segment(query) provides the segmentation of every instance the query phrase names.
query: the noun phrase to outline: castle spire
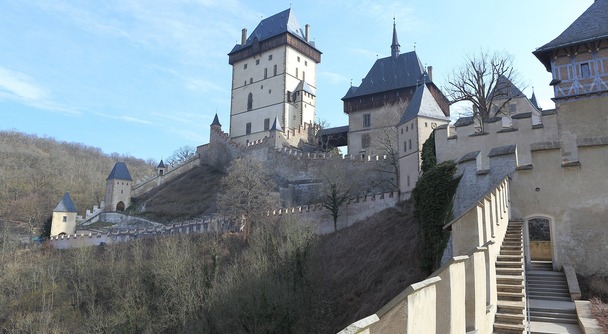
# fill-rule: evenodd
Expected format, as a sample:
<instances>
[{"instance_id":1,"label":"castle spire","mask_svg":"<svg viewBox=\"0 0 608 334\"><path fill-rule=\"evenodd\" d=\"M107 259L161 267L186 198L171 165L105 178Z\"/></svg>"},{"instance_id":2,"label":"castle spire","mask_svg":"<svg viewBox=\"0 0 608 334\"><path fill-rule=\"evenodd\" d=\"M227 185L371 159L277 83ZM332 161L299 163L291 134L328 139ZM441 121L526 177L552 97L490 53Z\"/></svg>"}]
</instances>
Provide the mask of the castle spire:
<instances>
[{"instance_id":1,"label":"castle spire","mask_svg":"<svg viewBox=\"0 0 608 334\"><path fill-rule=\"evenodd\" d=\"M394 20L393 27L393 33L391 49L391 54L393 58L395 58L399 56L400 52L400 44L399 44L397 35L396 28L395 18L392 19Z\"/></svg>"}]
</instances>

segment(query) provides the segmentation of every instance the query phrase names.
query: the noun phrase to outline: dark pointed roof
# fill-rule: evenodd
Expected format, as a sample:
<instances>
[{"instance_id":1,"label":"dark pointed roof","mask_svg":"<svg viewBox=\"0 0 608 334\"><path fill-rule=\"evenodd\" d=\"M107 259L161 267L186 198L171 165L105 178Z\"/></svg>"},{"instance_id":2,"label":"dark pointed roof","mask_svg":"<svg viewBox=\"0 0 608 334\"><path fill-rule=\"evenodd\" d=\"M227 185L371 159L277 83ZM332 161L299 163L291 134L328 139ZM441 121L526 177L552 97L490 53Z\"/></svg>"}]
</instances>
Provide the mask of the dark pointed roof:
<instances>
[{"instance_id":1,"label":"dark pointed roof","mask_svg":"<svg viewBox=\"0 0 608 334\"><path fill-rule=\"evenodd\" d=\"M439 105L426 85L422 84L417 87L417 88L398 125L401 125L418 116L422 116L430 118L449 121L449 118L445 116Z\"/></svg>"},{"instance_id":2,"label":"dark pointed roof","mask_svg":"<svg viewBox=\"0 0 608 334\"><path fill-rule=\"evenodd\" d=\"M283 131L279 121L277 117L275 117L275 119L272 125L272 126L269 131L277 131L281 132Z\"/></svg>"},{"instance_id":3,"label":"dark pointed roof","mask_svg":"<svg viewBox=\"0 0 608 334\"><path fill-rule=\"evenodd\" d=\"M119 180L123 180L132 181L132 179L128 170L127 165L123 162L116 162L112 170L106 180L116 179Z\"/></svg>"},{"instance_id":4,"label":"dark pointed roof","mask_svg":"<svg viewBox=\"0 0 608 334\"><path fill-rule=\"evenodd\" d=\"M377 93L381 92L410 87L416 87L423 79L424 68L415 51L400 54L396 57L387 57L376 60L376 61L366 76L359 87L350 87L347 93L341 100L345 100L353 98ZM431 79L426 79L428 84Z\"/></svg>"},{"instance_id":5,"label":"dark pointed roof","mask_svg":"<svg viewBox=\"0 0 608 334\"><path fill-rule=\"evenodd\" d=\"M565 30L557 37L548 43L535 50L533 54L544 64L548 71L550 71L550 51L559 48L596 40L606 38L608 38L608 0L597 0Z\"/></svg>"},{"instance_id":6,"label":"dark pointed roof","mask_svg":"<svg viewBox=\"0 0 608 334\"><path fill-rule=\"evenodd\" d=\"M534 92L533 92L531 97L530 100L531 103L536 109L541 110L542 110L539 106L537 102L537 100Z\"/></svg>"},{"instance_id":7,"label":"dark pointed roof","mask_svg":"<svg viewBox=\"0 0 608 334\"><path fill-rule=\"evenodd\" d=\"M519 97L526 97L521 91L510 79L503 75L500 75L497 81L495 86L492 91L489 95L490 98L495 97L493 98L499 100L504 99L511 99ZM497 96L493 96L498 92Z\"/></svg>"},{"instance_id":8,"label":"dark pointed roof","mask_svg":"<svg viewBox=\"0 0 608 334\"><path fill-rule=\"evenodd\" d=\"M53 211L54 212L77 212L74 205L70 195L69 192L66 192L61 200L57 205Z\"/></svg>"},{"instance_id":9,"label":"dark pointed roof","mask_svg":"<svg viewBox=\"0 0 608 334\"><path fill-rule=\"evenodd\" d=\"M217 113L216 113L214 117L213 122L212 121L211 126L219 126L221 127Z\"/></svg>"},{"instance_id":10,"label":"dark pointed roof","mask_svg":"<svg viewBox=\"0 0 608 334\"><path fill-rule=\"evenodd\" d=\"M161 159L159 164L158 164L157 168L165 168L168 167L164 164L163 159Z\"/></svg>"},{"instance_id":11,"label":"dark pointed roof","mask_svg":"<svg viewBox=\"0 0 608 334\"><path fill-rule=\"evenodd\" d=\"M230 54L252 45L255 38L259 42L260 42L284 33L289 33L314 48L314 42L307 42L305 33L302 29L295 16L292 12L290 8L267 18L262 20L255 29L248 37L244 45L238 44L231 50Z\"/></svg>"},{"instance_id":12,"label":"dark pointed roof","mask_svg":"<svg viewBox=\"0 0 608 334\"><path fill-rule=\"evenodd\" d=\"M398 41L397 33L396 28L396 24L394 21L393 28L393 35L391 47L391 53L392 57L397 57L400 53L400 45Z\"/></svg>"}]
</instances>

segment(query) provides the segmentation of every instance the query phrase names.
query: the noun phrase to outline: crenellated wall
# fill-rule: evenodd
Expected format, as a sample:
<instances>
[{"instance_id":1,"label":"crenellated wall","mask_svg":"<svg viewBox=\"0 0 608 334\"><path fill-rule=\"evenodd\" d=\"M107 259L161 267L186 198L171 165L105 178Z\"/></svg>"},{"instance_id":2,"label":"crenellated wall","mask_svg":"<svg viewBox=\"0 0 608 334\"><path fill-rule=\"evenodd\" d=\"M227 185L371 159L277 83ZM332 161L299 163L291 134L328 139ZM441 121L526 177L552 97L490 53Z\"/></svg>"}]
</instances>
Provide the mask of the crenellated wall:
<instances>
[{"instance_id":1,"label":"crenellated wall","mask_svg":"<svg viewBox=\"0 0 608 334\"><path fill-rule=\"evenodd\" d=\"M497 290L494 264L504 237L509 219L509 192L510 182L508 177L503 179L488 192L477 198L476 204L445 226L452 229L454 241L454 254L458 254L424 280L411 285L375 313L350 325L338 334L414 333L492 333L497 299Z\"/></svg>"}]
</instances>

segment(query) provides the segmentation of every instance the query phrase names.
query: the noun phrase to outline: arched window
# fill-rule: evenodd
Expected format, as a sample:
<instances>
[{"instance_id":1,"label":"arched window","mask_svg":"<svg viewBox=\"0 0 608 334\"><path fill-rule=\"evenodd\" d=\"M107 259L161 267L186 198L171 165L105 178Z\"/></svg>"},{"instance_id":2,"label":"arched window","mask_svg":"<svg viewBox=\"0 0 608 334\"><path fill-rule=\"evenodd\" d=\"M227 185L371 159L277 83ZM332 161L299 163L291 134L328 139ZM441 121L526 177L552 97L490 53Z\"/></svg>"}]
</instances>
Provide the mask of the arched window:
<instances>
[{"instance_id":1,"label":"arched window","mask_svg":"<svg viewBox=\"0 0 608 334\"><path fill-rule=\"evenodd\" d=\"M247 109L248 111L252 110L253 98L253 96L251 92L248 95L247 105Z\"/></svg>"}]
</instances>

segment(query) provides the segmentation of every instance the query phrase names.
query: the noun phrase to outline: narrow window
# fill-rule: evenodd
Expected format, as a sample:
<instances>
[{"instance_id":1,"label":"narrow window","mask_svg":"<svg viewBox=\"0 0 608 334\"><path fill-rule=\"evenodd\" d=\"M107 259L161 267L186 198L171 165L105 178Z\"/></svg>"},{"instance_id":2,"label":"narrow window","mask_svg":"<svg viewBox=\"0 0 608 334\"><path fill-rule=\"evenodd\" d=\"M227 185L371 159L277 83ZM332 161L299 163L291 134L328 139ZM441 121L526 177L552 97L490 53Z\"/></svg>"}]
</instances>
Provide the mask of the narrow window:
<instances>
[{"instance_id":1,"label":"narrow window","mask_svg":"<svg viewBox=\"0 0 608 334\"><path fill-rule=\"evenodd\" d=\"M362 148L368 148L370 145L370 135L366 133L367 134L363 134L361 138L361 144Z\"/></svg>"},{"instance_id":2,"label":"narrow window","mask_svg":"<svg viewBox=\"0 0 608 334\"><path fill-rule=\"evenodd\" d=\"M251 92L248 94L247 107L247 111L251 111L252 109L253 100L253 96Z\"/></svg>"},{"instance_id":3,"label":"narrow window","mask_svg":"<svg viewBox=\"0 0 608 334\"><path fill-rule=\"evenodd\" d=\"M247 122L249 123L246 123L246 133L247 135L251 134L251 122Z\"/></svg>"},{"instance_id":4,"label":"narrow window","mask_svg":"<svg viewBox=\"0 0 608 334\"><path fill-rule=\"evenodd\" d=\"M270 127L270 120L271 119L267 118L265 119L264 120L264 131L268 131Z\"/></svg>"},{"instance_id":5,"label":"narrow window","mask_svg":"<svg viewBox=\"0 0 608 334\"><path fill-rule=\"evenodd\" d=\"M276 76L277 74L277 65L275 64L274 66L273 75Z\"/></svg>"},{"instance_id":6,"label":"narrow window","mask_svg":"<svg viewBox=\"0 0 608 334\"><path fill-rule=\"evenodd\" d=\"M426 121L425 123L425 127L428 127L428 123Z\"/></svg>"},{"instance_id":7,"label":"narrow window","mask_svg":"<svg viewBox=\"0 0 608 334\"><path fill-rule=\"evenodd\" d=\"M403 128L401 128L401 134L403 134Z\"/></svg>"},{"instance_id":8,"label":"narrow window","mask_svg":"<svg viewBox=\"0 0 608 334\"><path fill-rule=\"evenodd\" d=\"M244 84L245 87L247 85L247 81L245 79Z\"/></svg>"},{"instance_id":9,"label":"narrow window","mask_svg":"<svg viewBox=\"0 0 608 334\"><path fill-rule=\"evenodd\" d=\"M407 152L407 141L405 141L403 142L404 152Z\"/></svg>"},{"instance_id":10,"label":"narrow window","mask_svg":"<svg viewBox=\"0 0 608 334\"><path fill-rule=\"evenodd\" d=\"M63 217L63 221L64 223L67 222L67 216L63 216L62 219Z\"/></svg>"},{"instance_id":11,"label":"narrow window","mask_svg":"<svg viewBox=\"0 0 608 334\"><path fill-rule=\"evenodd\" d=\"M305 65L306 67L307 65L307 63L306 59L304 63Z\"/></svg>"},{"instance_id":12,"label":"narrow window","mask_svg":"<svg viewBox=\"0 0 608 334\"><path fill-rule=\"evenodd\" d=\"M364 114L363 117L363 127L367 128L371 127L371 114Z\"/></svg>"},{"instance_id":13,"label":"narrow window","mask_svg":"<svg viewBox=\"0 0 608 334\"><path fill-rule=\"evenodd\" d=\"M581 75L582 78L586 78L590 77L590 68L589 63L584 63L580 65Z\"/></svg>"},{"instance_id":14,"label":"narrow window","mask_svg":"<svg viewBox=\"0 0 608 334\"><path fill-rule=\"evenodd\" d=\"M291 93L290 91L287 91L287 102L291 102L292 98Z\"/></svg>"},{"instance_id":15,"label":"narrow window","mask_svg":"<svg viewBox=\"0 0 608 334\"><path fill-rule=\"evenodd\" d=\"M298 56L297 59L298 62L300 62L300 56Z\"/></svg>"},{"instance_id":16,"label":"narrow window","mask_svg":"<svg viewBox=\"0 0 608 334\"><path fill-rule=\"evenodd\" d=\"M256 65L259 65L260 61L258 58L256 61Z\"/></svg>"},{"instance_id":17,"label":"narrow window","mask_svg":"<svg viewBox=\"0 0 608 334\"><path fill-rule=\"evenodd\" d=\"M264 70L264 79L266 79L268 75L268 72L266 67Z\"/></svg>"},{"instance_id":18,"label":"narrow window","mask_svg":"<svg viewBox=\"0 0 608 334\"><path fill-rule=\"evenodd\" d=\"M409 188L410 184L410 177L408 174L407 179L407 185Z\"/></svg>"},{"instance_id":19,"label":"narrow window","mask_svg":"<svg viewBox=\"0 0 608 334\"><path fill-rule=\"evenodd\" d=\"M411 151L412 147L412 142L410 138L409 140L409 148Z\"/></svg>"},{"instance_id":20,"label":"narrow window","mask_svg":"<svg viewBox=\"0 0 608 334\"><path fill-rule=\"evenodd\" d=\"M296 68L296 78L299 78L299 70L300 69Z\"/></svg>"},{"instance_id":21,"label":"narrow window","mask_svg":"<svg viewBox=\"0 0 608 334\"><path fill-rule=\"evenodd\" d=\"M247 64L245 63L243 67L243 69L247 69Z\"/></svg>"},{"instance_id":22,"label":"narrow window","mask_svg":"<svg viewBox=\"0 0 608 334\"><path fill-rule=\"evenodd\" d=\"M270 62L273 58L273 55L268 55L268 59Z\"/></svg>"},{"instance_id":23,"label":"narrow window","mask_svg":"<svg viewBox=\"0 0 608 334\"><path fill-rule=\"evenodd\" d=\"M305 71L302 71L303 77L303 81L305 81L306 80Z\"/></svg>"},{"instance_id":24,"label":"narrow window","mask_svg":"<svg viewBox=\"0 0 608 334\"><path fill-rule=\"evenodd\" d=\"M250 78L250 84L253 83L253 78Z\"/></svg>"}]
</instances>

